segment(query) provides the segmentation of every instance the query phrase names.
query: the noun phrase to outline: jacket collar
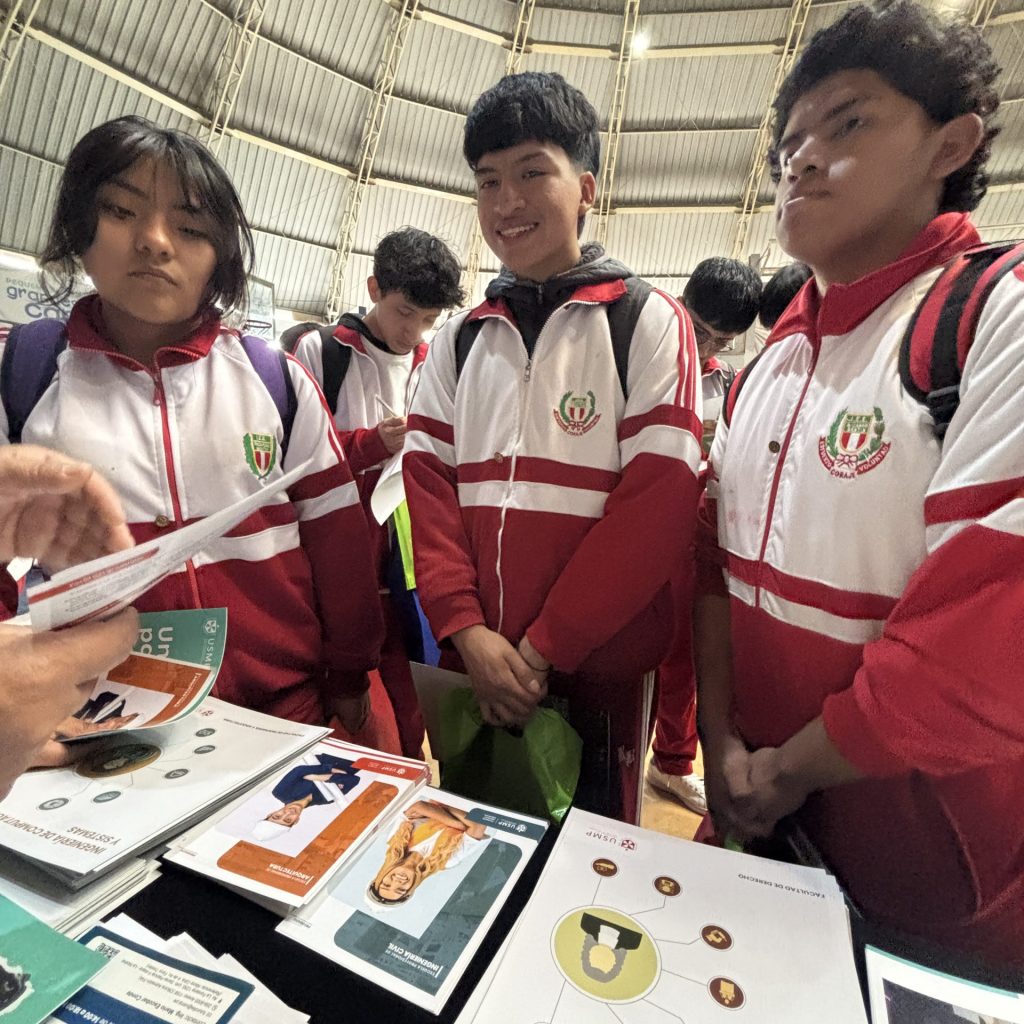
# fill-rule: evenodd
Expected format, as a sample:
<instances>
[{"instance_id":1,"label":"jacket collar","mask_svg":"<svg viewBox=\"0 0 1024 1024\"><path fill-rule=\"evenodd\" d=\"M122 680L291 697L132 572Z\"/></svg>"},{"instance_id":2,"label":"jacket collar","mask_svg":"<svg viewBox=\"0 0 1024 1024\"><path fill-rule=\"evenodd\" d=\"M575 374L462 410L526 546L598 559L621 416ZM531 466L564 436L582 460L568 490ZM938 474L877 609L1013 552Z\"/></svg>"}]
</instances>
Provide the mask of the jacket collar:
<instances>
[{"instance_id":1,"label":"jacket collar","mask_svg":"<svg viewBox=\"0 0 1024 1024\"><path fill-rule=\"evenodd\" d=\"M803 287L777 323L766 341L766 345L794 334L804 334L815 342L828 335L834 336L848 334L890 297L920 274L946 263L962 252L979 244L980 238L967 213L950 212L938 215L922 231L896 261L849 284L836 284L829 287L824 297L820 295L813 276Z\"/></svg>"},{"instance_id":2,"label":"jacket collar","mask_svg":"<svg viewBox=\"0 0 1024 1024\"><path fill-rule=\"evenodd\" d=\"M152 368L122 352L105 338L103 331L102 303L97 293L81 298L73 307L67 323L68 343L71 348L88 351L102 352L116 362L133 369L141 369L151 373ZM212 311L201 319L192 333L172 346L165 346L156 352L155 363L158 368L196 360L206 357L223 328L218 314Z\"/></svg>"},{"instance_id":3,"label":"jacket collar","mask_svg":"<svg viewBox=\"0 0 1024 1024\"><path fill-rule=\"evenodd\" d=\"M612 303L627 293L627 287L622 277L606 281L582 285L574 290L561 305L563 306L575 303L606 305ZM489 298L469 312L465 322L491 317L503 318L515 325L515 318L509 305L503 297Z\"/></svg>"}]
</instances>

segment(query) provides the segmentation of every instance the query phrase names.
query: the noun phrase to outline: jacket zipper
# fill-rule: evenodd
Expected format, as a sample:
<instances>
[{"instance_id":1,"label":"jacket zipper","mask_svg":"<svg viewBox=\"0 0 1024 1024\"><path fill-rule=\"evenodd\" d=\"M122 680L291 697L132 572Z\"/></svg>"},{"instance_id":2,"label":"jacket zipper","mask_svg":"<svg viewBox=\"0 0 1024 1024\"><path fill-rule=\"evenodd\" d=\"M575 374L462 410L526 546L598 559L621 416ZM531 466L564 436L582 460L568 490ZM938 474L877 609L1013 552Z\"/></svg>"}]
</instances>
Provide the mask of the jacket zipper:
<instances>
[{"instance_id":1,"label":"jacket zipper","mask_svg":"<svg viewBox=\"0 0 1024 1024\"><path fill-rule=\"evenodd\" d=\"M820 342L812 347L812 358L802 390L789 424L783 444L778 454L770 492L761 545L756 570L755 608L761 609L762 583L764 561L774 514L774 509L781 477L793 432L815 370L820 350Z\"/></svg>"},{"instance_id":2,"label":"jacket zipper","mask_svg":"<svg viewBox=\"0 0 1024 1024\"><path fill-rule=\"evenodd\" d=\"M162 439L166 470L171 496L175 525L180 527L184 522L181 510L176 478L176 472L171 441L169 419L165 395L162 383L161 372L158 368L153 375L154 383L154 403L159 407L161 415ZM202 607L199 592L196 570L193 562L190 558L185 564L194 607L198 609Z\"/></svg>"},{"instance_id":3,"label":"jacket zipper","mask_svg":"<svg viewBox=\"0 0 1024 1024\"><path fill-rule=\"evenodd\" d=\"M534 355L528 358L524 368L516 434L511 453L511 463L501 507L497 543L497 559L496 570L499 592L499 615L497 631L502 632L504 613L504 589L502 575L502 539L509 502L516 482L515 477L525 411L528 406L527 400L532 373L532 365L542 338L553 318L570 306L598 306L604 303L571 300L552 311L535 340L533 350ZM506 317L501 317L518 335L522 344L522 336L517 327ZM537 286L538 302L543 299L543 283Z\"/></svg>"}]
</instances>

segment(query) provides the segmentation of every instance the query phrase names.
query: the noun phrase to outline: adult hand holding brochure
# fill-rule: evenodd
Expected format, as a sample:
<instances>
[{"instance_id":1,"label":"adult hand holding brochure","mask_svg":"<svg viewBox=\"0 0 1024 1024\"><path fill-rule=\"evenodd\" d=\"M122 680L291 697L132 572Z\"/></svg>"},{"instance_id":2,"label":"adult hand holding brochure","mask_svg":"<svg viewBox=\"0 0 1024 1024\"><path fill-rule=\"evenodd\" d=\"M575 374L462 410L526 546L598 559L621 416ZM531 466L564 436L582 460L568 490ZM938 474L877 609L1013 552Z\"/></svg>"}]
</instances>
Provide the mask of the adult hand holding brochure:
<instances>
[{"instance_id":1,"label":"adult hand holding brochure","mask_svg":"<svg viewBox=\"0 0 1024 1024\"><path fill-rule=\"evenodd\" d=\"M124 608L166 576L174 572L211 542L235 527L251 514L302 477L308 466L308 461L263 487L259 491L210 516L141 545L59 572L48 581L33 588L29 593L29 613L32 626L37 630L54 629L112 615Z\"/></svg>"},{"instance_id":2,"label":"adult hand holding brochure","mask_svg":"<svg viewBox=\"0 0 1024 1024\"><path fill-rule=\"evenodd\" d=\"M58 729L57 738L68 742L92 738L122 729L139 730L168 724L189 715L212 690L222 664L225 649L227 609L219 608L141 614L137 641L129 657L97 679L84 705Z\"/></svg>"}]
</instances>

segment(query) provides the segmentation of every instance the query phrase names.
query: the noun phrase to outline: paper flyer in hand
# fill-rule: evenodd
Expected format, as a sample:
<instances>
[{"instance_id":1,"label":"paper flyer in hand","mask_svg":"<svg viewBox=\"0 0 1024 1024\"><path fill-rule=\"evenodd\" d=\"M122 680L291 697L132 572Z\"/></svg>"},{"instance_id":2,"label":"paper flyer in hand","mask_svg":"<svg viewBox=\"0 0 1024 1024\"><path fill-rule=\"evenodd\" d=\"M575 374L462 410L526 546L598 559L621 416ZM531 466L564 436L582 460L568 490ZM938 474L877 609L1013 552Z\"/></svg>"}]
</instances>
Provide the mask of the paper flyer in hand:
<instances>
[{"instance_id":1,"label":"paper flyer in hand","mask_svg":"<svg viewBox=\"0 0 1024 1024\"><path fill-rule=\"evenodd\" d=\"M58 738L68 741L90 738L122 729L136 730L170 723L190 714L212 690L223 661L226 637L227 609L219 608L141 614L138 636L131 655L97 680L86 702L58 732Z\"/></svg>"},{"instance_id":2,"label":"paper flyer in hand","mask_svg":"<svg viewBox=\"0 0 1024 1024\"><path fill-rule=\"evenodd\" d=\"M56 573L50 580L31 589L28 596L30 621L35 630L47 630L75 624L94 618L109 617L124 608L166 576L181 569L184 564L213 541L235 527L251 514L301 478L308 466L308 462L266 484L253 494L216 513L140 545Z\"/></svg>"},{"instance_id":3,"label":"paper flyer in hand","mask_svg":"<svg viewBox=\"0 0 1024 1024\"><path fill-rule=\"evenodd\" d=\"M1024 995L972 982L922 966L869 946L865 953L871 1013L873 1024L993 1024L1024 1024Z\"/></svg>"},{"instance_id":4,"label":"paper flyer in hand","mask_svg":"<svg viewBox=\"0 0 1024 1024\"><path fill-rule=\"evenodd\" d=\"M251 983L177 959L121 937L103 926L98 926L81 938L83 946L103 956L106 962L102 969L85 988L56 1011L50 1019L65 1024L80 1024L84 1021L117 1024L220 1024L243 1019L239 1011L254 989Z\"/></svg>"},{"instance_id":5,"label":"paper flyer in hand","mask_svg":"<svg viewBox=\"0 0 1024 1024\"><path fill-rule=\"evenodd\" d=\"M865 1024L866 1018L854 963L846 908L835 881L823 871L773 862L659 834L573 809L564 821L558 841L477 1014L475 1024L566 1024L602 1020L639 1024L676 1017L690 1024L731 1024L735 1022L803 1024Z\"/></svg>"},{"instance_id":6,"label":"paper flyer in hand","mask_svg":"<svg viewBox=\"0 0 1024 1024\"><path fill-rule=\"evenodd\" d=\"M203 833L190 838L166 858L235 887L293 908L306 903L410 791L424 786L430 771L423 763L332 740L325 740L277 773Z\"/></svg>"},{"instance_id":7,"label":"paper flyer in hand","mask_svg":"<svg viewBox=\"0 0 1024 1024\"><path fill-rule=\"evenodd\" d=\"M440 1013L545 832L546 822L487 806L439 790L425 789L415 795L360 854L314 901L288 918L277 928L281 933L432 1013Z\"/></svg>"},{"instance_id":8,"label":"paper flyer in hand","mask_svg":"<svg viewBox=\"0 0 1024 1024\"><path fill-rule=\"evenodd\" d=\"M188 718L138 734L105 736L76 763L61 769L28 773L20 777L0 805L0 846L69 874L84 875L124 859L131 851L149 843L201 811L233 797L240 789L317 741L328 730L279 719L225 703L211 696Z\"/></svg>"},{"instance_id":9,"label":"paper flyer in hand","mask_svg":"<svg viewBox=\"0 0 1024 1024\"><path fill-rule=\"evenodd\" d=\"M0 896L0 1018L6 1024L37 1024L74 994L105 966L103 958L60 935L10 901Z\"/></svg>"}]
</instances>

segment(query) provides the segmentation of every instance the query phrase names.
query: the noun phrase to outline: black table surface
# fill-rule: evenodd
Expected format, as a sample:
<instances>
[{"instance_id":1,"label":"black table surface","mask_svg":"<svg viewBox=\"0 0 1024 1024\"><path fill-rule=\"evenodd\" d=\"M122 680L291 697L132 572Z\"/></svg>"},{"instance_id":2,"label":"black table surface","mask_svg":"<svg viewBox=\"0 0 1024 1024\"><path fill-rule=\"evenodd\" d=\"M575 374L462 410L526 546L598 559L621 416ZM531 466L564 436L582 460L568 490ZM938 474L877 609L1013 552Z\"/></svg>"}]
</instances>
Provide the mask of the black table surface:
<instances>
[{"instance_id":1,"label":"black table surface","mask_svg":"<svg viewBox=\"0 0 1024 1024\"><path fill-rule=\"evenodd\" d=\"M208 879L171 864L164 864L160 878L118 909L164 938L185 931L215 956L229 952L288 1005L309 1015L314 1024L426 1024L432 1022L453 1023L529 899L557 836L557 829L550 828L441 1014L436 1017L274 931L280 917ZM864 987L864 945L870 944L926 966L978 982L1017 991L1024 989L1024 977L1020 971L999 968L922 943L892 930L870 924L853 912L851 918L855 960ZM767 1020L755 1024L777 1024Z\"/></svg>"},{"instance_id":2,"label":"black table surface","mask_svg":"<svg viewBox=\"0 0 1024 1024\"><path fill-rule=\"evenodd\" d=\"M274 932L280 917L209 879L164 862L160 878L117 909L164 938L186 931L214 956L230 953L286 1004L309 1015L313 1024L425 1024L429 1022L453 1023L529 899L557 836L556 829L549 829L439 1017L410 1003L322 957L310 949Z\"/></svg>"}]
</instances>

